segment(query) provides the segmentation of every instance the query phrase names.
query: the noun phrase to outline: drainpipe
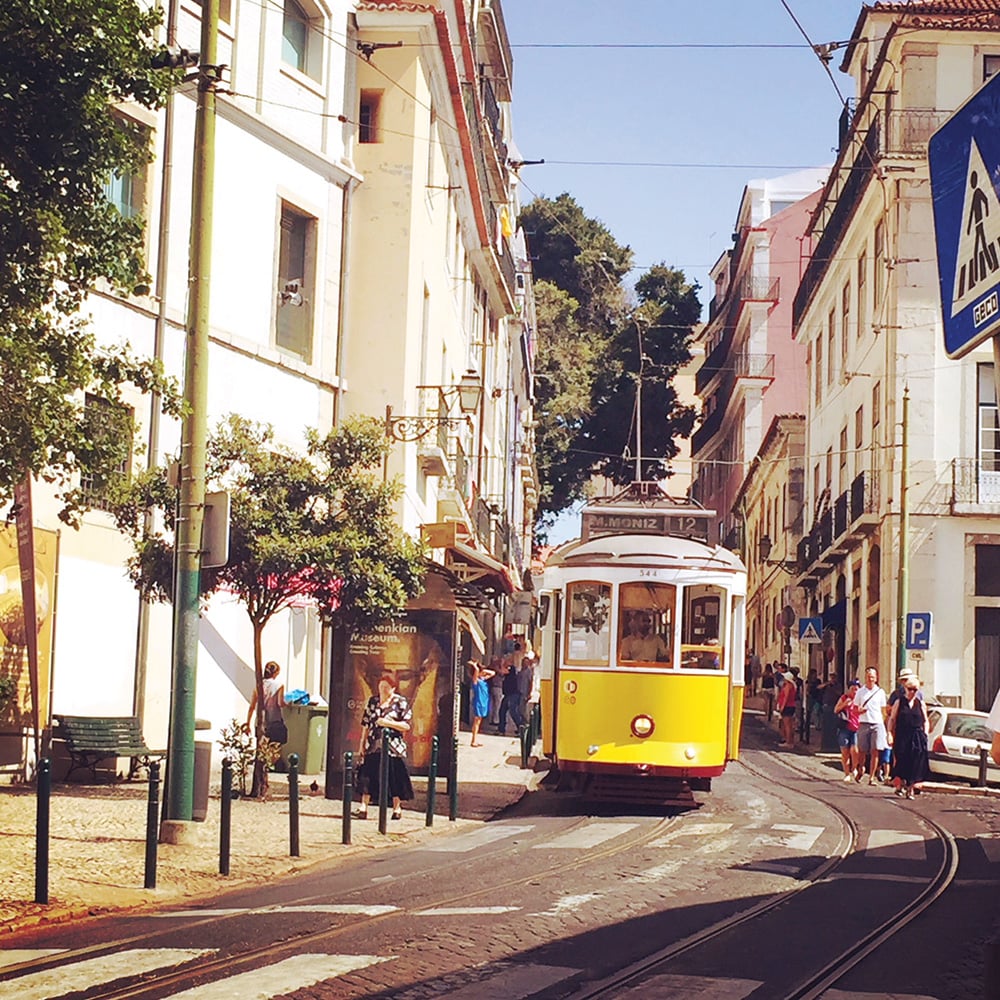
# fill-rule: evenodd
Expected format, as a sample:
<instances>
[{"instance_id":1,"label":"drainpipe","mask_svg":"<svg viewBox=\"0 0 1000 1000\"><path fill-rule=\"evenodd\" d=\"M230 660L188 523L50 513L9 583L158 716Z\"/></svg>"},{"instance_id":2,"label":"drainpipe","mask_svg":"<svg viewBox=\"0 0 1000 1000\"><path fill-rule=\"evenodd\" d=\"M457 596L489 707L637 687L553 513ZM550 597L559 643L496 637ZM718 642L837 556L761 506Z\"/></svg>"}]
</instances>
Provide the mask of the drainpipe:
<instances>
[{"instance_id":1,"label":"drainpipe","mask_svg":"<svg viewBox=\"0 0 1000 1000\"><path fill-rule=\"evenodd\" d=\"M332 423L335 428L340 422L343 415L343 368L348 327L345 317L349 307L349 277L350 273L349 256L353 199L353 191L358 182L355 178L348 178L343 187L342 204L342 220L340 274L340 284L338 302L337 346L336 357L336 376L338 380L338 387L334 397L333 418Z\"/></svg>"}]
</instances>

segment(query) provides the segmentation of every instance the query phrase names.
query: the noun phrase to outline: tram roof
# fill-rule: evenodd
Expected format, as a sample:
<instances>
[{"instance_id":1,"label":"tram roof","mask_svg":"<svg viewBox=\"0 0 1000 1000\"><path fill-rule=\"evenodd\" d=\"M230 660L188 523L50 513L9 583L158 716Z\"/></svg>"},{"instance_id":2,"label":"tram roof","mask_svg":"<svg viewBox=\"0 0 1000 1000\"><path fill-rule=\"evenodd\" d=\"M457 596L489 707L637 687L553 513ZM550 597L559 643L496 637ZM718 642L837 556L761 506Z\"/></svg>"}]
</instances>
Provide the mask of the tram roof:
<instances>
[{"instance_id":1,"label":"tram roof","mask_svg":"<svg viewBox=\"0 0 1000 1000\"><path fill-rule=\"evenodd\" d=\"M662 536L643 534L617 534L602 536L585 541L577 540L568 542L553 551L546 562L546 568L599 565L637 565L648 564L665 565L689 569L727 571L744 571L745 567L737 554L720 546L710 546L696 540L679 536Z\"/></svg>"}]
</instances>

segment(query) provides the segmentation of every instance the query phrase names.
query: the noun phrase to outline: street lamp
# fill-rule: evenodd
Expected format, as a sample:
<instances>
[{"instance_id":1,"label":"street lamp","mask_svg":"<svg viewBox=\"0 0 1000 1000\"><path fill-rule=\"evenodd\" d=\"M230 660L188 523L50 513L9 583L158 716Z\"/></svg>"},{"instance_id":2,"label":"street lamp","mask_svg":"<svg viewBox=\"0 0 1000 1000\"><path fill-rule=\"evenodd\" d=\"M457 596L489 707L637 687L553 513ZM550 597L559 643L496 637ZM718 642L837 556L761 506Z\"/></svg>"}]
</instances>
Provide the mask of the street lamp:
<instances>
[{"instance_id":1,"label":"street lamp","mask_svg":"<svg viewBox=\"0 0 1000 1000\"><path fill-rule=\"evenodd\" d=\"M773 548L773 544L769 536L765 534L760 540L758 544L758 550L759 562L768 566L779 566L790 574L794 574L798 566L797 560L771 560L769 557Z\"/></svg>"},{"instance_id":2,"label":"street lamp","mask_svg":"<svg viewBox=\"0 0 1000 1000\"><path fill-rule=\"evenodd\" d=\"M435 414L416 416L393 415L391 405L386 407L385 427L387 436L394 440L408 442L419 440L437 428L471 426L471 415L477 411L482 397L483 385L479 374L470 368L457 384L449 387L435 386L417 386L422 390L437 390L441 401L446 402L457 397L461 416L442 415L440 410Z\"/></svg>"}]
</instances>

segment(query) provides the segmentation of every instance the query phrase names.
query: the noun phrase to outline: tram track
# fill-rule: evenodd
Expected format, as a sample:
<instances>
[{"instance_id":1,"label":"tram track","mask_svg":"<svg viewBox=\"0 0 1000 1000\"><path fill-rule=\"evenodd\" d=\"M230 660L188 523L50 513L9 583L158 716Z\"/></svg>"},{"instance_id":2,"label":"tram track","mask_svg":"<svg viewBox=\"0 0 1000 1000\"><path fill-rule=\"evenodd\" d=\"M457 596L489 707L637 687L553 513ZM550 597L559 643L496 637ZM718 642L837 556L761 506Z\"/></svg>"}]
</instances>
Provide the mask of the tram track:
<instances>
[{"instance_id":1,"label":"tram track","mask_svg":"<svg viewBox=\"0 0 1000 1000\"><path fill-rule=\"evenodd\" d=\"M841 840L835 853L806 876L801 885L760 901L752 906L651 954L614 974L568 995L564 1000L599 1000L617 997L626 989L636 987L653 975L663 972L670 964L780 906L786 905L792 897L836 875L838 870L856 851L859 831L855 822L843 809L818 795L799 789L793 793L818 801L841 821ZM937 869L922 891L901 910L878 925L849 947L842 950L803 980L788 988L783 1000L816 1000L851 972L883 944L932 906L954 881L959 862L957 842L951 833L929 818L920 815L919 822L933 832L942 846L942 857ZM783 755L775 762L815 782L816 774L787 761ZM774 776L752 765L743 756L738 763L748 772L771 782Z\"/></svg>"},{"instance_id":2,"label":"tram track","mask_svg":"<svg viewBox=\"0 0 1000 1000\"><path fill-rule=\"evenodd\" d=\"M535 884L593 864L604 859L628 854L663 836L682 817L675 815L662 818L651 827L637 833L632 831L603 846L582 851L579 857L533 868L529 875L511 877L504 873L502 878L483 886L481 877L475 890L440 894L422 898L419 904L403 906L388 912L354 918L340 926L289 934L281 940L201 960L196 959L176 969L155 973L139 982L95 988L88 992L88 1000L127 1000L157 994L218 973L230 975L298 954L323 941L325 951L329 942L393 920L418 918L418 914L429 909L471 904L482 897L493 898L498 891ZM165 938L176 933L176 927L164 926L162 930L149 931L71 950L40 959L6 966L0 979L0 991L7 982L14 986L19 975L55 970L70 963L136 947L154 947ZM453 885L448 874L467 866L467 859L447 857L437 866L426 866L393 879L397 890L411 880L432 876L442 885ZM185 929L189 931L246 916L247 910L239 913L213 914L187 921ZM254 908L258 913L279 912L283 905L305 906L329 901L329 894L315 894L287 904L271 904ZM348 901L370 889L370 883L344 892L339 901ZM572 832L586 825L590 817L581 817L561 832ZM519 849L521 845L506 848L501 840L495 845L499 855ZM497 864L493 869L501 873L504 866Z\"/></svg>"}]
</instances>

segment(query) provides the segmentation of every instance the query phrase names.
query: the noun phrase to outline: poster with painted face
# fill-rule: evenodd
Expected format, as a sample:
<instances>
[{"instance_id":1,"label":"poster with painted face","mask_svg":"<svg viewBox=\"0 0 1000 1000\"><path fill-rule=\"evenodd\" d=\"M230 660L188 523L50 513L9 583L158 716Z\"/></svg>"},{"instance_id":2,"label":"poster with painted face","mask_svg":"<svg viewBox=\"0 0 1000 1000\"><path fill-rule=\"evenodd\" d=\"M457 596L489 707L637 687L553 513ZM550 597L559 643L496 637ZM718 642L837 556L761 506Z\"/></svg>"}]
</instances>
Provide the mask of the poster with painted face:
<instances>
[{"instance_id":1,"label":"poster with painted face","mask_svg":"<svg viewBox=\"0 0 1000 1000\"><path fill-rule=\"evenodd\" d=\"M352 634L348 643L346 669L348 717L346 739L349 746L357 746L361 731L361 715L369 698L377 695L379 678L388 674L396 681L396 692L406 698L412 709L411 731L407 735L408 760L413 773L426 773L430 761L432 737L438 735L441 746L452 736L455 708L454 644L455 614L451 611L415 610L366 632Z\"/></svg>"}]
</instances>

